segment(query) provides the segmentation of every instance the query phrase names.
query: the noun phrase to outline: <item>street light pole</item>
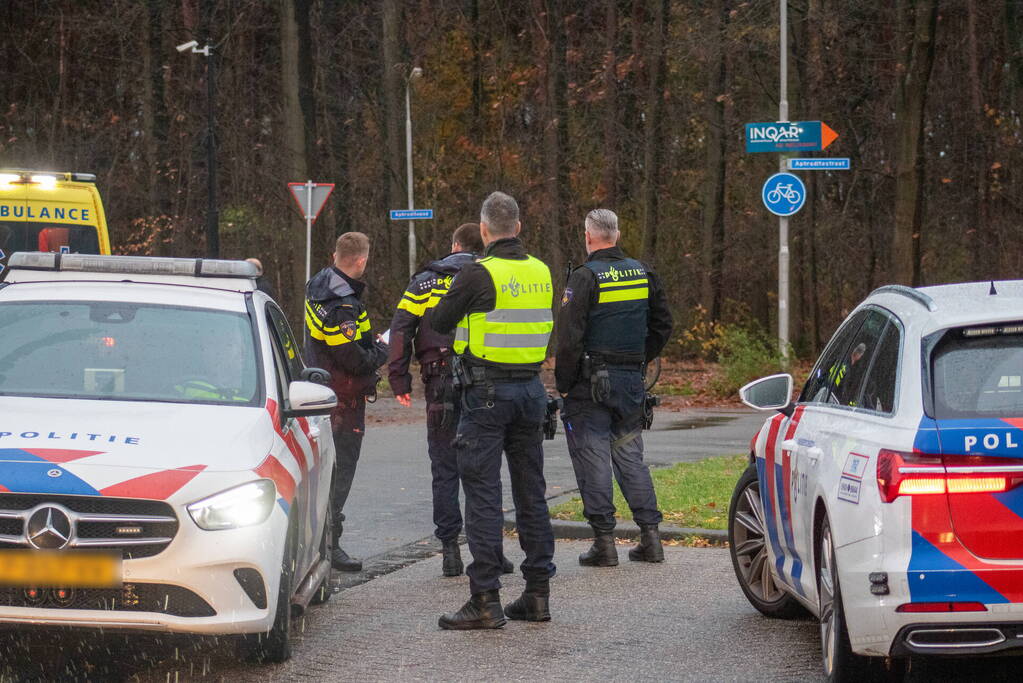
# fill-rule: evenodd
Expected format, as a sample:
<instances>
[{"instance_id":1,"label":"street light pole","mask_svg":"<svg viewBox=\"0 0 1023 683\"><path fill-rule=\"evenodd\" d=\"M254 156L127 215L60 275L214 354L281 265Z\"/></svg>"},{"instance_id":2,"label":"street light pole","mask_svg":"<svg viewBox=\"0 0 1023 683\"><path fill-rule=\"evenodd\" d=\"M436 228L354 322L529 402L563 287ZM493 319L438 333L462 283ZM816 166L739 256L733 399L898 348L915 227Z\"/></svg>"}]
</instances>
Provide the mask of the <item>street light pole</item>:
<instances>
[{"instance_id":1,"label":"street light pole","mask_svg":"<svg viewBox=\"0 0 1023 683\"><path fill-rule=\"evenodd\" d=\"M405 100L406 118L406 145L408 210L414 210L413 172L412 159L412 139L410 93L412 80L420 77L422 73L421 67L414 67L406 80L406 96ZM409 277L415 274L417 258L416 253L417 249L414 225L414 220L409 219L408 227Z\"/></svg>"},{"instance_id":2,"label":"street light pole","mask_svg":"<svg viewBox=\"0 0 1023 683\"><path fill-rule=\"evenodd\" d=\"M780 350L783 360L787 365L789 358L789 247L788 243L789 233L789 217L779 217L778 292L778 338ZM779 122L787 122L789 117L789 105L787 97L787 80L788 76L787 53L787 0L780 0L780 80L779 103ZM785 172L787 168L785 154L779 156L779 172Z\"/></svg>"},{"instance_id":3,"label":"street light pole","mask_svg":"<svg viewBox=\"0 0 1023 683\"><path fill-rule=\"evenodd\" d=\"M217 201L216 158L217 145L216 138L215 113L215 59L211 46L207 44L205 50L207 69L207 150L208 204L206 234L207 240L207 258L218 259L220 254L219 235L219 214Z\"/></svg>"}]
</instances>

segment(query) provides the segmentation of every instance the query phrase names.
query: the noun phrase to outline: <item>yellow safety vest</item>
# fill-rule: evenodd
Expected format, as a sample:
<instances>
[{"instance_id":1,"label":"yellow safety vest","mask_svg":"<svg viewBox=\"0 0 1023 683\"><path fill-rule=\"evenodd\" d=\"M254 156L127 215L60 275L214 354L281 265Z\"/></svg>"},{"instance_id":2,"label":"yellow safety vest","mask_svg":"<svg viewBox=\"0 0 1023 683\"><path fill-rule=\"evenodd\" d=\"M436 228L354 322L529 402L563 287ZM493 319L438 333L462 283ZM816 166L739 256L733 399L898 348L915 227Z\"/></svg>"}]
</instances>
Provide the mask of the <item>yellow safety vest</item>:
<instances>
[{"instance_id":1,"label":"yellow safety vest","mask_svg":"<svg viewBox=\"0 0 1023 683\"><path fill-rule=\"evenodd\" d=\"M553 325L552 302L554 294L549 266L529 255L525 260L506 259L487 257L478 261L490 274L496 293L496 304L494 310L484 313L471 313L458 322L453 350L459 354L468 353L477 358L496 363L519 365L543 363Z\"/></svg>"}]
</instances>

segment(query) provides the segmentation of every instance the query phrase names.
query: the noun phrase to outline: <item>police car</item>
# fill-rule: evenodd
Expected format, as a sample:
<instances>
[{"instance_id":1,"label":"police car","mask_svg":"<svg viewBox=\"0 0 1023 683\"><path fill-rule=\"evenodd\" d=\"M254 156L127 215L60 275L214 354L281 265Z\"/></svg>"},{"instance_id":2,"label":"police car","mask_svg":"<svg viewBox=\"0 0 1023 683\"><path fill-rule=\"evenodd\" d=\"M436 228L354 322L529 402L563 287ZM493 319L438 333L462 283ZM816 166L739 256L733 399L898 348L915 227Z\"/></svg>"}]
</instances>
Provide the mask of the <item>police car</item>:
<instances>
[{"instance_id":1,"label":"police car","mask_svg":"<svg viewBox=\"0 0 1023 683\"><path fill-rule=\"evenodd\" d=\"M1019 653L1023 643L1023 281L947 285L914 289L893 285L877 289L840 325L794 403L790 401L792 377L782 374L755 381L741 389L742 401L755 408L777 410L752 440L749 467L737 484L728 518L732 560L740 586L753 606L769 617L786 617L806 609L819 619L825 673L833 680L894 675L909 657Z\"/></svg>"},{"instance_id":2,"label":"police car","mask_svg":"<svg viewBox=\"0 0 1023 683\"><path fill-rule=\"evenodd\" d=\"M279 661L288 658L291 615L329 597L332 538L328 502L335 454L327 414L337 404L333 391L314 382L324 373L303 367L297 343L279 307L254 287L255 266L240 261L23 253L12 255L7 281L0 285L0 544L0 625L40 625L152 630L209 634L247 634L240 640L247 653L258 660Z\"/></svg>"}]
</instances>

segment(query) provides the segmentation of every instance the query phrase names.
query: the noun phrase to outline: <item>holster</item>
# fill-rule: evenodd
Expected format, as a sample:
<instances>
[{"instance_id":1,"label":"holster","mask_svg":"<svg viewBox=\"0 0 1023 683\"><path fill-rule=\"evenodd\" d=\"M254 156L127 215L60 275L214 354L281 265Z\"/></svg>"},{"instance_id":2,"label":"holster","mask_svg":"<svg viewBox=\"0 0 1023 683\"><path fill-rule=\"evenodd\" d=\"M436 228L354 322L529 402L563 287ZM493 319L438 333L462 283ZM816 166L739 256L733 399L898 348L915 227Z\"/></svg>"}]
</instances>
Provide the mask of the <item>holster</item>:
<instances>
[{"instance_id":1,"label":"holster","mask_svg":"<svg viewBox=\"0 0 1023 683\"><path fill-rule=\"evenodd\" d=\"M590 395L594 403L605 404L611 395L611 385L607 363L587 353L583 357L582 371L583 377L590 379Z\"/></svg>"}]
</instances>

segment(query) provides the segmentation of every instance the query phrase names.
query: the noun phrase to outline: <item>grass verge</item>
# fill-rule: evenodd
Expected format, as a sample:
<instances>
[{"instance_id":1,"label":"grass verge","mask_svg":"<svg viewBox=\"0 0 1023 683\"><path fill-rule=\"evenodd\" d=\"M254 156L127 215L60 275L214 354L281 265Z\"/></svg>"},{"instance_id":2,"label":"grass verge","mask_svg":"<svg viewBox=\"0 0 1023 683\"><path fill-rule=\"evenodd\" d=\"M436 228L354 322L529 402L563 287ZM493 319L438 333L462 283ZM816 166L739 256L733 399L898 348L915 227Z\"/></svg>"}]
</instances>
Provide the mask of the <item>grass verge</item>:
<instances>
[{"instance_id":1,"label":"grass verge","mask_svg":"<svg viewBox=\"0 0 1023 683\"><path fill-rule=\"evenodd\" d=\"M748 457L744 455L709 458L697 462L681 463L669 468L653 469L651 473L659 505L666 525L712 529L725 529L727 525L728 507L735 484L748 462ZM585 521L581 497L574 498L551 509L551 518L575 521ZM614 487L614 502L619 519L632 520L632 515L616 483Z\"/></svg>"}]
</instances>

